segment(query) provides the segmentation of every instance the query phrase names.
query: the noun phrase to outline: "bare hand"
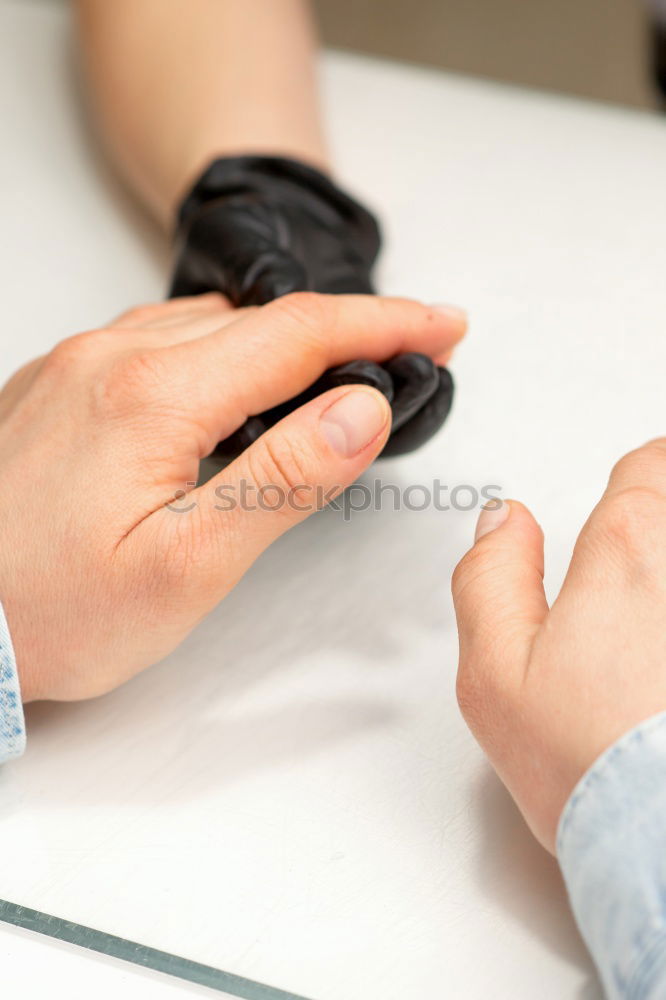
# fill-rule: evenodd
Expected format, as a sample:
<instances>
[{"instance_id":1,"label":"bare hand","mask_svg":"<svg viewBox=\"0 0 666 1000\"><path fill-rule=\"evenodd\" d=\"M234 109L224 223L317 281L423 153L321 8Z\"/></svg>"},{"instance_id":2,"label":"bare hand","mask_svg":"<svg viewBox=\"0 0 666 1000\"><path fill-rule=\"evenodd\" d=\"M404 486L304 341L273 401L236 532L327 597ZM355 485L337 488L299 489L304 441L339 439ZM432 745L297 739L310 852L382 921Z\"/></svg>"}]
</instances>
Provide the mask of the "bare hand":
<instances>
[{"instance_id":1,"label":"bare hand","mask_svg":"<svg viewBox=\"0 0 666 1000\"><path fill-rule=\"evenodd\" d=\"M405 351L419 351L435 357L452 348L459 335L446 315L412 301L294 294L262 308L233 312L221 296L214 294L135 309L107 327L70 338L16 374L0 394L0 593L15 646L23 699L79 699L106 692L170 652L223 597L271 542L355 479L380 452L390 431L390 408L380 393L366 387L343 386L314 399L277 424L208 484L195 489L200 460L248 418L297 395L330 367L360 356L379 362ZM254 498L254 505L241 502L242 482ZM263 488L264 504L255 503Z\"/></svg>"},{"instance_id":2,"label":"bare hand","mask_svg":"<svg viewBox=\"0 0 666 1000\"><path fill-rule=\"evenodd\" d=\"M657 440L624 457L613 470L607 491L581 532L561 594L549 611L543 588L543 538L536 521L522 505L514 502L481 514L476 543L455 571L453 589L460 633L459 700L464 716L540 842L553 852L559 817L574 786L599 755L633 726L666 707L666 439Z\"/></svg>"}]
</instances>

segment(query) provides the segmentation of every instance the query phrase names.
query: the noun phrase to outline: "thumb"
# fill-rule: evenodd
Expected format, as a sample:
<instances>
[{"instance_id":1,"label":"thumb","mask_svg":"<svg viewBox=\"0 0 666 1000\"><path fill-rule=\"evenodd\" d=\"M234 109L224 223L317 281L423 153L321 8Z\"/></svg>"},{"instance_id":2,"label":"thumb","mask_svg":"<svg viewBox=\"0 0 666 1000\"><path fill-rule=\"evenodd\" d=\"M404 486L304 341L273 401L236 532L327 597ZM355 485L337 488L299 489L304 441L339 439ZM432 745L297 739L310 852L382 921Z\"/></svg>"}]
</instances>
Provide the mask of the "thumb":
<instances>
[{"instance_id":1,"label":"thumb","mask_svg":"<svg viewBox=\"0 0 666 1000\"><path fill-rule=\"evenodd\" d=\"M532 515L522 504L511 500L494 509L484 509L479 519L474 545L455 570L452 587L458 625L460 648L458 692L463 714L475 716L482 706L475 704L476 700L492 693L494 682L510 680L510 675L525 666L533 638L549 611L543 587L544 560L542 531Z\"/></svg>"},{"instance_id":2,"label":"thumb","mask_svg":"<svg viewBox=\"0 0 666 1000\"><path fill-rule=\"evenodd\" d=\"M347 385L327 392L295 410L267 431L222 472L192 494L192 499L206 490L205 504L199 505L210 511L210 515L192 522L192 530L201 533L193 548L201 555L200 564L205 564L206 557L215 559L219 571L219 551L225 554L226 580L220 581L221 589L228 590L268 546L287 530L327 504L362 473L380 453L390 433L391 409L381 392L365 386ZM208 493L212 488L215 494L212 505Z\"/></svg>"}]
</instances>

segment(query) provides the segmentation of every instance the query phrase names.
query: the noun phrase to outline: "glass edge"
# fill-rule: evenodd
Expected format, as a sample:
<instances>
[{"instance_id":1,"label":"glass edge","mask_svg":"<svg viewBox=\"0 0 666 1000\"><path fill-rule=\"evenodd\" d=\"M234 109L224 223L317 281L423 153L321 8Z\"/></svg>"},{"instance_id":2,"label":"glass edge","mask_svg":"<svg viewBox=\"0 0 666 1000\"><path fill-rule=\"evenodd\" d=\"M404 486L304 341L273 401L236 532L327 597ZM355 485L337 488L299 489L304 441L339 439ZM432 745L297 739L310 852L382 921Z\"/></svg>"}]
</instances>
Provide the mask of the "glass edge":
<instances>
[{"instance_id":1,"label":"glass edge","mask_svg":"<svg viewBox=\"0 0 666 1000\"><path fill-rule=\"evenodd\" d=\"M72 922L17 904L0 899L0 922L24 929L126 962L149 969L246 1000L308 1000L303 997L230 973Z\"/></svg>"}]
</instances>

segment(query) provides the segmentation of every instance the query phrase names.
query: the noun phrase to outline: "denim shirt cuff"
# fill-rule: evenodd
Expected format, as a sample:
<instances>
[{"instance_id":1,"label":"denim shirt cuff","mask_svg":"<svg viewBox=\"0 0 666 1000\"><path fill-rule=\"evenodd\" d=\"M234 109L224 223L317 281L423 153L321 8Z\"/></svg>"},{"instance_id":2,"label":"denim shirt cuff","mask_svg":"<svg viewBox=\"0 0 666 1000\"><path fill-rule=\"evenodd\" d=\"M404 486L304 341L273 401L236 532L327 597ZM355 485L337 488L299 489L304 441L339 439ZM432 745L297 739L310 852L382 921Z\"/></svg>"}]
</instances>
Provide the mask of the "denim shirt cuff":
<instances>
[{"instance_id":1,"label":"denim shirt cuff","mask_svg":"<svg viewBox=\"0 0 666 1000\"><path fill-rule=\"evenodd\" d=\"M26 741L25 724L15 655L4 611L0 602L0 764L23 753Z\"/></svg>"},{"instance_id":2,"label":"denim shirt cuff","mask_svg":"<svg viewBox=\"0 0 666 1000\"><path fill-rule=\"evenodd\" d=\"M666 711L641 723L610 747L585 774L572 793L559 822L557 852L576 920L599 970L608 997L612 1000L656 1000L666 995Z\"/></svg>"}]
</instances>

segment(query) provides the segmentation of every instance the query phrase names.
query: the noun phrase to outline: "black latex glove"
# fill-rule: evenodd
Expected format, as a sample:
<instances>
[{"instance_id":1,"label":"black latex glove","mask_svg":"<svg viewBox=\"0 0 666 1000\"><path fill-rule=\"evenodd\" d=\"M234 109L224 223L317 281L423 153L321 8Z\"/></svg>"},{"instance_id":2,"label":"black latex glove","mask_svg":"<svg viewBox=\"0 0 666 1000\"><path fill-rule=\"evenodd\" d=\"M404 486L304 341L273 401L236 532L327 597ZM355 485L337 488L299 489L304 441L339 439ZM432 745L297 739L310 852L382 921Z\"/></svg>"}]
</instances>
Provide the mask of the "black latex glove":
<instances>
[{"instance_id":1,"label":"black latex glove","mask_svg":"<svg viewBox=\"0 0 666 1000\"><path fill-rule=\"evenodd\" d=\"M659 93L659 99L662 106L662 110L666 110L666 24L661 20L653 19L651 26L651 57L653 78Z\"/></svg>"},{"instance_id":2,"label":"black latex glove","mask_svg":"<svg viewBox=\"0 0 666 1000\"><path fill-rule=\"evenodd\" d=\"M323 293L374 294L371 273L380 248L380 232L374 217L317 170L296 161L273 157L237 157L216 160L203 174L181 206L178 221L175 270L170 295L176 297L220 290L234 306L261 305L290 292L311 290ZM392 405L392 433L382 454L388 456L403 454L420 446L440 428L450 410L454 385L449 373L421 354L405 354L381 365L368 361L356 361L331 370L303 395L259 416L250 417L244 426L217 447L216 454L231 460L285 414L325 390L345 383L363 383L381 390Z\"/></svg>"}]
</instances>

